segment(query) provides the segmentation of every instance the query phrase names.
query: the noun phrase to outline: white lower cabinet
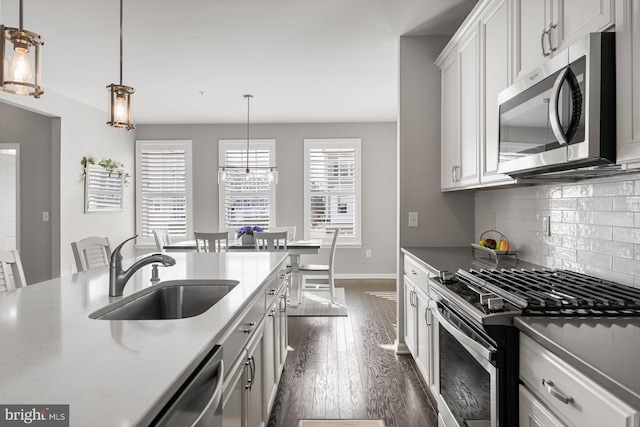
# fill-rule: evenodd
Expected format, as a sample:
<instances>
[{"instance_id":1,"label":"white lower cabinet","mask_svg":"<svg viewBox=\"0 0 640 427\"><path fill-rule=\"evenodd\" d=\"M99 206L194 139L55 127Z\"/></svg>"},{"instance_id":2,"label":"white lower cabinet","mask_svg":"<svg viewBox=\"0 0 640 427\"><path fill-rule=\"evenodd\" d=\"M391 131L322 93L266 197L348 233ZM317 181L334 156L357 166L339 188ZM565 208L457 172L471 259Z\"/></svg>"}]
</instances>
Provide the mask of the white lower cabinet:
<instances>
[{"instance_id":1,"label":"white lower cabinet","mask_svg":"<svg viewBox=\"0 0 640 427\"><path fill-rule=\"evenodd\" d=\"M225 359L233 360L225 363L226 372L223 396L223 427L258 427L266 425L277 391L278 384L286 360L288 343L287 333L286 302L287 281L283 279L285 274L281 274L267 285L265 292L255 297L243 318L233 326L222 343ZM240 337L244 337L244 343L239 355L235 350ZM228 341L231 354L227 355L225 345ZM256 312L262 313L256 320Z\"/></svg>"},{"instance_id":2,"label":"white lower cabinet","mask_svg":"<svg viewBox=\"0 0 640 427\"><path fill-rule=\"evenodd\" d=\"M421 267L414 261L405 256L404 261L405 274L404 279L404 317L405 343L414 359L420 373L428 386L431 387L433 380L432 372L433 368L432 340L433 338L431 316L429 309L428 282L430 276L428 272Z\"/></svg>"},{"instance_id":3,"label":"white lower cabinet","mask_svg":"<svg viewBox=\"0 0 640 427\"><path fill-rule=\"evenodd\" d=\"M637 410L628 405L582 373L529 337L520 333L520 378L523 385L520 392L520 426L539 426L612 427L625 427L638 426L640 422L640 415Z\"/></svg>"}]
</instances>

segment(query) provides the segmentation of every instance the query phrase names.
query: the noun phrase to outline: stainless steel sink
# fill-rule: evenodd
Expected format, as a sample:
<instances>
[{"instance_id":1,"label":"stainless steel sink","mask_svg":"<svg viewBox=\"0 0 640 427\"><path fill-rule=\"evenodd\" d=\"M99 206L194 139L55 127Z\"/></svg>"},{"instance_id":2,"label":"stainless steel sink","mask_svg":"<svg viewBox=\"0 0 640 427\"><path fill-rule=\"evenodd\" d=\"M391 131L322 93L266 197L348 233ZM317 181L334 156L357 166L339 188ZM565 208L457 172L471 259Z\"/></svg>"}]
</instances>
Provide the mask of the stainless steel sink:
<instances>
[{"instance_id":1,"label":"stainless steel sink","mask_svg":"<svg viewBox=\"0 0 640 427\"><path fill-rule=\"evenodd\" d=\"M163 282L126 297L102 308L89 315L91 319L114 320L147 320L176 319L193 317L202 314L226 296L239 282L234 280L175 280Z\"/></svg>"}]
</instances>

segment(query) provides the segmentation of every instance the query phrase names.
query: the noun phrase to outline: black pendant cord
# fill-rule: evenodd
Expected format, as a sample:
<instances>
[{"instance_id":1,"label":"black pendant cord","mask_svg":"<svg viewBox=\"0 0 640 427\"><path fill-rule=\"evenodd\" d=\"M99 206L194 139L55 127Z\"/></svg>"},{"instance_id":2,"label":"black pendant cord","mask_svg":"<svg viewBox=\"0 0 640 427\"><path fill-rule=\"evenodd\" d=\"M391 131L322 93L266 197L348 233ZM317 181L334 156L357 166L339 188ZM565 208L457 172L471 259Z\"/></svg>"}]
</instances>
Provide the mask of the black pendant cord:
<instances>
[{"instance_id":1,"label":"black pendant cord","mask_svg":"<svg viewBox=\"0 0 640 427\"><path fill-rule=\"evenodd\" d=\"M120 0L120 86L124 85L123 84L123 0Z\"/></svg>"},{"instance_id":2,"label":"black pendant cord","mask_svg":"<svg viewBox=\"0 0 640 427\"><path fill-rule=\"evenodd\" d=\"M19 5L19 28L21 32L23 29L23 0L20 0Z\"/></svg>"}]
</instances>

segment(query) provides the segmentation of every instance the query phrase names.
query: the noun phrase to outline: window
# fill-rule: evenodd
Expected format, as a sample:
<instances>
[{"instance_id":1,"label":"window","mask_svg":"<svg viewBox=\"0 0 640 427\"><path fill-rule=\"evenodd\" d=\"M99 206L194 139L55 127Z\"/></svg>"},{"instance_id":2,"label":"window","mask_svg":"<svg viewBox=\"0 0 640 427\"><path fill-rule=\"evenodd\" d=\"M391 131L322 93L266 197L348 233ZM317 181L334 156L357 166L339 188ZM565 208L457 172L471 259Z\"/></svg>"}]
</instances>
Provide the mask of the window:
<instances>
[{"instance_id":1,"label":"window","mask_svg":"<svg viewBox=\"0 0 640 427\"><path fill-rule=\"evenodd\" d=\"M193 234L192 225L192 170L191 141L136 141L136 227L138 235L137 244L154 244L153 229L166 229L173 240L191 239Z\"/></svg>"},{"instance_id":2,"label":"window","mask_svg":"<svg viewBox=\"0 0 640 427\"><path fill-rule=\"evenodd\" d=\"M246 225L256 225L268 229L270 225L275 224L275 183L269 179L269 167L275 166L275 140L250 140L248 156L249 156L249 173L248 177L245 172L247 164L247 147L246 140L219 140L219 156L221 163L226 168L225 172L226 176L224 180L220 180L219 203L220 212L219 216L220 222L219 227L221 231L227 230L233 233L239 228Z\"/></svg>"},{"instance_id":3,"label":"window","mask_svg":"<svg viewBox=\"0 0 640 427\"><path fill-rule=\"evenodd\" d=\"M361 244L360 208L361 200L360 169L360 150L361 143L360 139L306 139L304 143L305 169L305 195L304 199L305 239L312 240L327 240L334 232L337 227L341 229L338 241L342 244Z\"/></svg>"}]
</instances>

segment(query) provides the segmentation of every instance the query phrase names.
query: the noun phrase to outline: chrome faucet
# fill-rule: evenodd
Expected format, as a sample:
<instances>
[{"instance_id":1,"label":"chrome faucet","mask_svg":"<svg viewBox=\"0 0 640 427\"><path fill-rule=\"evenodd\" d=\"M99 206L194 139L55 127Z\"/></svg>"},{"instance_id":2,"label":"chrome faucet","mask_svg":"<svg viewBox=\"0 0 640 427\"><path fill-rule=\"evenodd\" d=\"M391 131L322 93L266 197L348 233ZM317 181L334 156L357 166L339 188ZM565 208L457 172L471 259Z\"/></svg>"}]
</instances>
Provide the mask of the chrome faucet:
<instances>
[{"instance_id":1,"label":"chrome faucet","mask_svg":"<svg viewBox=\"0 0 640 427\"><path fill-rule=\"evenodd\" d=\"M122 267L122 261L121 248L129 241L137 237L137 235L126 240L116 247L111 256L110 264L109 285L109 297L122 296L124 288L131 276L139 269L146 265L154 263L159 263L165 266L171 266L175 265L175 259L167 255L158 253L150 255L135 262L128 270L124 271Z\"/></svg>"}]
</instances>

